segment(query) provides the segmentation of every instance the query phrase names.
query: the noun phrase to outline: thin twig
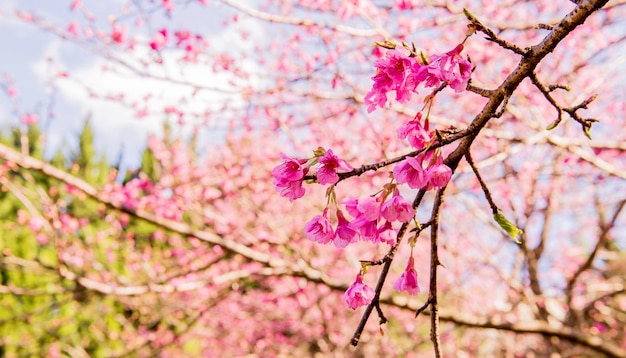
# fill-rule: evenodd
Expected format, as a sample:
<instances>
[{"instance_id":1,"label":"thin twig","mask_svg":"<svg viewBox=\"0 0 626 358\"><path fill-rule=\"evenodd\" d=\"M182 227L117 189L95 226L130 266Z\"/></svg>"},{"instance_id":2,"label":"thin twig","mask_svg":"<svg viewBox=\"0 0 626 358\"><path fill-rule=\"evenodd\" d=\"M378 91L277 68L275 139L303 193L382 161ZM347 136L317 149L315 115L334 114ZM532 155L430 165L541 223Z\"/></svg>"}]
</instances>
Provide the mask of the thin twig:
<instances>
[{"instance_id":1,"label":"thin twig","mask_svg":"<svg viewBox=\"0 0 626 358\"><path fill-rule=\"evenodd\" d=\"M469 149L465 155L466 160L472 169L475 175L478 180L488 202L492 210L493 215L494 214L498 213L498 208L496 205L486 184L482 178L472 158Z\"/></svg>"}]
</instances>

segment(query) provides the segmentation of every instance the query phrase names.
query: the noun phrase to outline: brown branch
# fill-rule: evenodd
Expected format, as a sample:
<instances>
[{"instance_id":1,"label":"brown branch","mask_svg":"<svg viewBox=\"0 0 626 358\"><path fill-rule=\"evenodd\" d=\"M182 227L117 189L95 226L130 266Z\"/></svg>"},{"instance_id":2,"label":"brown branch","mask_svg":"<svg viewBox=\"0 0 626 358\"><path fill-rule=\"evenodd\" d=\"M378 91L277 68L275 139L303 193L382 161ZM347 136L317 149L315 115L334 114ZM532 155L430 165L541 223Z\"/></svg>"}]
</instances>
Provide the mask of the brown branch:
<instances>
[{"instance_id":1,"label":"brown branch","mask_svg":"<svg viewBox=\"0 0 626 358\"><path fill-rule=\"evenodd\" d=\"M318 23L307 19L298 19L290 17L261 11L251 8L240 1L226 0L221 0L223 3L248 15L268 22L281 23L305 27L314 26L322 28L326 28L334 31L346 33L358 37L372 37L378 34L377 29L359 29L339 24L335 26L322 23Z\"/></svg>"},{"instance_id":2,"label":"brown branch","mask_svg":"<svg viewBox=\"0 0 626 358\"><path fill-rule=\"evenodd\" d=\"M491 30L485 26L474 16L468 11L464 8L464 13L468 20L470 21L477 31L484 33L487 36L486 39L497 44L501 47L509 50L517 54L524 56L527 54L528 49L523 49L514 44L500 38Z\"/></svg>"},{"instance_id":3,"label":"brown branch","mask_svg":"<svg viewBox=\"0 0 626 358\"><path fill-rule=\"evenodd\" d=\"M519 334L536 334L547 338L556 337L570 342L577 345L588 348L611 357L626 357L626 350L617 345L605 340L604 336L597 336L581 331L576 328L564 326L556 327L546 322L536 321L525 323L497 322L491 319L486 320L455 313L457 314L440 314L440 320L454 324L460 327L464 327L482 329L492 329L511 332ZM386 299L382 299L381 302L414 312L419 308L414 301L410 301L401 296L393 296ZM429 315L431 313L426 310L425 314Z\"/></svg>"},{"instance_id":4,"label":"brown branch","mask_svg":"<svg viewBox=\"0 0 626 358\"><path fill-rule=\"evenodd\" d=\"M460 160L468 150L477 135L488 122L498 111L501 106L512 94L523 80L532 75L536 68L543 58L553 51L561 41L569 35L575 28L583 23L589 16L608 2L608 0L591 0L582 5L577 7L563 18L543 40L541 43L524 50L524 55L516 68L494 92L489 101L468 127L463 131L472 135L466 135L458 146L445 160L446 165L455 170Z\"/></svg>"},{"instance_id":5,"label":"brown branch","mask_svg":"<svg viewBox=\"0 0 626 358\"><path fill-rule=\"evenodd\" d=\"M568 87L561 85L553 85L546 87L538 78L534 71L529 77L531 81L539 90L550 104L557 110L557 119L550 124L547 128L550 130L555 128L562 120L562 113L566 112L571 118L580 123L585 134L589 137L589 131L593 123L598 121L597 119L583 118L577 113L578 110L583 109L587 109L589 104L596 99L596 95L590 97L579 104L573 107L566 108L559 105L550 93L556 89L562 89L569 90Z\"/></svg>"},{"instance_id":6,"label":"brown branch","mask_svg":"<svg viewBox=\"0 0 626 358\"><path fill-rule=\"evenodd\" d=\"M438 238L439 216L443 202L446 186L437 191L436 197L433 206L431 218L432 224L430 229L431 235L431 249L430 276L429 295L431 322L431 340L433 343L434 352L436 358L440 358L441 354L440 349L441 345L439 329L439 315L437 279L437 270L440 263L438 255Z\"/></svg>"},{"instance_id":7,"label":"brown branch","mask_svg":"<svg viewBox=\"0 0 626 358\"><path fill-rule=\"evenodd\" d=\"M493 214L498 214L498 208L495 203L487 186L479 172L472 158L469 150L465 153L465 157L467 161L475 175L482 189L489 204Z\"/></svg>"},{"instance_id":8,"label":"brown branch","mask_svg":"<svg viewBox=\"0 0 626 358\"><path fill-rule=\"evenodd\" d=\"M548 324L537 321L530 323L520 323L516 324L508 323L497 323L490 321L482 321L456 317L454 316L441 317L441 320L450 322L460 326L485 329L494 329L516 333L537 334L549 337L557 337L582 346L592 349L597 352L604 354L610 357L626 357L626 350L612 343L605 341L600 337L581 332L573 328L567 327L562 327L556 328Z\"/></svg>"}]
</instances>

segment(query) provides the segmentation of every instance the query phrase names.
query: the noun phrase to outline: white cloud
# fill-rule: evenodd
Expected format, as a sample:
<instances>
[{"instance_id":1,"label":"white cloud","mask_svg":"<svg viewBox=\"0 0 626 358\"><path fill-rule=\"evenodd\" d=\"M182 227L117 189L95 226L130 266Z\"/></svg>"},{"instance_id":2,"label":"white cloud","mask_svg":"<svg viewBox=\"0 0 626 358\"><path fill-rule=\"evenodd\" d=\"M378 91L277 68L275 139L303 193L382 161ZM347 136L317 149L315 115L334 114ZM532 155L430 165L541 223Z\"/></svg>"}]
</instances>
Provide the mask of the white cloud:
<instances>
[{"instance_id":1,"label":"white cloud","mask_svg":"<svg viewBox=\"0 0 626 358\"><path fill-rule=\"evenodd\" d=\"M143 147L148 133L160 135L162 128L163 112L166 107L175 107L186 113L202 113L207 110L218 110L226 100L231 104L246 105L239 94L203 90L193 94L193 87L176 82L190 82L200 85L233 90L229 82L233 78L228 74L215 74L209 66L203 65L180 66L179 59L183 56L182 51L164 51L164 66L153 66L155 75L173 80L165 81L139 75L120 65L120 61L139 66L136 58L149 58L152 54L149 49L138 47L132 54L115 53L117 61L98 57L77 68L69 69L70 78L78 80L62 80L58 82L59 96L71 106L72 118L60 118L54 125L53 131L66 131L70 128L77 128L76 124L77 120L82 121L88 112L91 116L91 123L97 135L97 144L99 148L105 150L110 160L116 158L122 145L127 160L133 165L138 165L140 160L140 151ZM46 57L60 58L63 52L61 40L55 40L47 44L42 58L33 65L33 70L43 82L49 76ZM262 33L255 29L255 37L248 44L235 41L236 33L226 30L210 40L212 48L228 48L237 42L241 46L253 46L254 41L262 39ZM87 88L100 96L123 94L125 103L138 103L137 108L130 108L117 102L90 97ZM137 109L142 108L145 103L151 116L137 120ZM259 72L258 65L249 60L245 65L248 70ZM102 71L106 67L117 69L114 71ZM260 86L261 81L255 80L253 86ZM58 143L61 139L49 138ZM150 96L151 100L145 101L146 96Z\"/></svg>"}]
</instances>

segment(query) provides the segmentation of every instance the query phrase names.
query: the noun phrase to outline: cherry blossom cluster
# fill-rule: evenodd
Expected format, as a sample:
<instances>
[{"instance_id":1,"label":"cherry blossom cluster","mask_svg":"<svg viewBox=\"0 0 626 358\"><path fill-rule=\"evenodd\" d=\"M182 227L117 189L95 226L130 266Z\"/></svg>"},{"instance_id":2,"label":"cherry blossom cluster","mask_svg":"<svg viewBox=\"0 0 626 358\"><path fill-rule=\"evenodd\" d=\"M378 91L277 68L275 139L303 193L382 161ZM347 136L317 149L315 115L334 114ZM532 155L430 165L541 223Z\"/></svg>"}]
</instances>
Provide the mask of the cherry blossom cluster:
<instances>
[{"instance_id":1,"label":"cherry blossom cluster","mask_svg":"<svg viewBox=\"0 0 626 358\"><path fill-rule=\"evenodd\" d=\"M471 73L471 65L468 60L462 58L460 54L464 46L460 44L452 50L442 55L432 55L427 61L423 56L421 60L427 63L420 63L415 52L405 47L397 47L391 43L394 48L387 51L386 56L376 61L375 66L378 72L371 78L374 82L372 89L366 94L365 99L369 112L374 111L377 107L384 108L388 102L388 93L395 90L395 100L401 103L406 103L412 98L412 94L417 92L417 87L423 83L425 87L438 87L443 81L457 92L462 92L467 86Z\"/></svg>"},{"instance_id":2,"label":"cherry blossom cluster","mask_svg":"<svg viewBox=\"0 0 626 358\"><path fill-rule=\"evenodd\" d=\"M452 171L444 162L441 148L435 148L439 138L429 127L428 116L436 90L425 101L427 109L425 119L420 111L412 120L401 125L397 130L398 139L405 140L417 151L418 155L409 155L394 165L390 181L378 193L357 199L350 197L342 202L343 210L336 201L335 184L341 179L338 171L349 174L354 169L348 162L339 158L329 149L317 148L312 158L298 159L281 153L282 163L272 170L273 182L280 194L292 201L305 196L303 182L312 169L317 168L317 172L313 177L322 185L331 184L327 191L328 203L334 203L334 211L327 206L321 214L314 217L304 225L304 230L306 238L321 244L332 244L338 248L344 248L359 241L368 241L375 244L384 243L394 247L397 243L398 228L393 228L396 223L408 223L415 218L415 209L401 196L399 185L406 184L410 189L433 190L445 187L451 179ZM419 62L416 53L405 45L398 49L394 44L388 43L382 46L389 49L385 57L375 62L376 73L371 91L364 98L370 112L379 107L384 108L388 102L388 93L395 90L395 100L401 103L408 102L420 84L424 83L425 87L438 87L445 83L457 92L463 91L467 86L471 72L470 62L461 57L462 43L443 55L432 55L428 60L423 56ZM375 295L374 290L362 282L368 265L364 263L354 282L345 293L344 300L351 309L370 304ZM406 268L393 286L396 291L405 291L411 295L419 294L418 278L412 253ZM412 250L415 242L408 240Z\"/></svg>"},{"instance_id":3,"label":"cherry blossom cluster","mask_svg":"<svg viewBox=\"0 0 626 358\"><path fill-rule=\"evenodd\" d=\"M350 244L360 240L369 241L376 244L381 243L386 243L392 246L396 244L396 231L392 226L392 222L409 222L414 216L414 210L410 204L405 201L393 183L375 197L367 196L359 199L349 198L343 203L347 212L353 217L352 221L348 220L340 209L336 210L337 225L334 229L328 216L329 208L325 209L321 215L317 215L305 224L304 231L307 238L321 244L333 243L336 247L343 248ZM384 199L389 196L388 200Z\"/></svg>"},{"instance_id":4,"label":"cherry blossom cluster","mask_svg":"<svg viewBox=\"0 0 626 358\"><path fill-rule=\"evenodd\" d=\"M304 177L312 166L320 165L317 172L317 181L321 184L335 184L340 180L336 170L346 171L353 170L352 166L344 160L337 157L330 148L327 152L322 147L314 152L314 157L309 159L295 159L288 156L283 153L280 154L284 162L272 170L273 182L281 196L286 197L293 201L304 196L305 190L302 186Z\"/></svg>"}]
</instances>

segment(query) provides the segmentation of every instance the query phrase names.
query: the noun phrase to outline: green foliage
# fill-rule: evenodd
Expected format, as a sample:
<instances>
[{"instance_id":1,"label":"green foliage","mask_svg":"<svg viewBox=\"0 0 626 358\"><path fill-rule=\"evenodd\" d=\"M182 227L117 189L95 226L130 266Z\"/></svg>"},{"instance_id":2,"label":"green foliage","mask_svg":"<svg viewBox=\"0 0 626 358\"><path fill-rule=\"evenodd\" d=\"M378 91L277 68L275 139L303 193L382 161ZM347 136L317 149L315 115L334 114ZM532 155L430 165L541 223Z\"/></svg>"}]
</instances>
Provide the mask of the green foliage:
<instances>
[{"instance_id":1,"label":"green foliage","mask_svg":"<svg viewBox=\"0 0 626 358\"><path fill-rule=\"evenodd\" d=\"M0 293L0 336L2 340L0 356L47 356L53 347L66 351L72 347L82 347L90 356L103 357L125 349L122 339L123 322L118 319L126 308L114 299L85 289L74 280L66 279L60 275L59 255L72 241L94 236L109 225L103 219L100 205L93 200L77 198L69 195L64 185L41 173L17 169L4 174L7 180L0 191L0 283L4 289ZM80 136L79 149L72 158L64 158L60 151L50 162L54 166L69 170L75 175L96 186L108 182L111 171L105 159L97 156L93 144L93 133L87 122ZM43 158L44 149L41 134L37 126L29 126L28 131L13 130L9 137L0 136L0 141L37 158ZM63 234L51 225L53 218L44 209L46 202L53 202L71 216L87 219L89 223L73 233ZM37 235L27 225L18 223L18 211L33 217L42 217L49 227L47 234L41 234L48 242L39 242ZM95 249L96 256L108 265L105 250L113 246L114 237ZM122 256L113 263L112 271L126 274ZM67 168L68 159L72 162L71 168Z\"/></svg>"}]
</instances>

